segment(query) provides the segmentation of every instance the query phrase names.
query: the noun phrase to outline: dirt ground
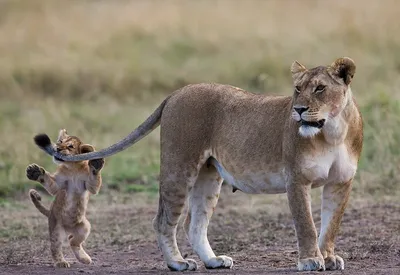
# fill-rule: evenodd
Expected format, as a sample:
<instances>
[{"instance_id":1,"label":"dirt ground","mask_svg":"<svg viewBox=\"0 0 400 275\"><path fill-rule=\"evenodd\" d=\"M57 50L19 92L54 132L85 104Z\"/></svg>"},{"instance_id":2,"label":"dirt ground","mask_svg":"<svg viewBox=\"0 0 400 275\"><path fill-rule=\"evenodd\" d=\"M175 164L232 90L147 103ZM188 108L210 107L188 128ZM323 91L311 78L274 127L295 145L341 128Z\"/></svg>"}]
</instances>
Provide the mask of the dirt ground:
<instances>
[{"instance_id":1,"label":"dirt ground","mask_svg":"<svg viewBox=\"0 0 400 275\"><path fill-rule=\"evenodd\" d=\"M31 204L28 197L11 205L0 208L0 274L165 274L170 273L164 264L161 253L158 249L151 223L157 209L157 196L147 197L137 194L128 195L114 194L103 190L103 195L93 196L89 206L88 218L92 224L92 232L85 245L85 249L95 262L91 266L86 266L77 262L68 247L63 248L67 259L71 264L71 268L67 270L56 270L52 267L47 236L47 220ZM230 255L234 260L234 267L230 270L206 270L203 265L193 253L181 229L178 233L178 244L183 255L197 260L199 268L194 274L295 274L297 252L295 234L285 195L264 195L250 196L237 192L233 194L228 186L223 188L219 203L209 228L209 236L210 242L216 253ZM340 274L400 274L400 204L393 199L353 199L346 211L337 242L337 251L345 260L345 271ZM319 200L318 194L313 202L314 216L317 227L320 225ZM49 203L50 197L44 197L44 203Z\"/></svg>"}]
</instances>

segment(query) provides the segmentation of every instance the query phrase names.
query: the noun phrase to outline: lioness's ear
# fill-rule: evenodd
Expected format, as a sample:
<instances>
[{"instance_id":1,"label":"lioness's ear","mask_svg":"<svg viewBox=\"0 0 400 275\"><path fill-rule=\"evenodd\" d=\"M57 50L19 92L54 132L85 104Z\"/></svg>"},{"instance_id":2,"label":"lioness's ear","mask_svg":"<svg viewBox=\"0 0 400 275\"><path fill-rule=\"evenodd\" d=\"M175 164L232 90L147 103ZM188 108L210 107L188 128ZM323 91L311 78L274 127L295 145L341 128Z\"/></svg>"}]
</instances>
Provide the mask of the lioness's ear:
<instances>
[{"instance_id":1,"label":"lioness's ear","mask_svg":"<svg viewBox=\"0 0 400 275\"><path fill-rule=\"evenodd\" d=\"M68 136L66 129L61 129L59 132L59 134L57 140L59 142L60 142Z\"/></svg>"},{"instance_id":2,"label":"lioness's ear","mask_svg":"<svg viewBox=\"0 0 400 275\"><path fill-rule=\"evenodd\" d=\"M89 144L81 144L79 150L80 148L80 154L82 154L92 152L95 150L93 146Z\"/></svg>"},{"instance_id":3,"label":"lioness's ear","mask_svg":"<svg viewBox=\"0 0 400 275\"><path fill-rule=\"evenodd\" d=\"M307 70L306 67L305 67L297 61L294 61L291 66L291 72L293 77L296 77L297 74L303 72L305 72Z\"/></svg>"},{"instance_id":4,"label":"lioness's ear","mask_svg":"<svg viewBox=\"0 0 400 275\"><path fill-rule=\"evenodd\" d=\"M356 66L353 60L347 57L343 57L338 59L331 64L328 68L328 72L330 73L334 76L339 78L343 80L346 85L348 85L351 83L352 79L354 76L356 68Z\"/></svg>"}]
</instances>

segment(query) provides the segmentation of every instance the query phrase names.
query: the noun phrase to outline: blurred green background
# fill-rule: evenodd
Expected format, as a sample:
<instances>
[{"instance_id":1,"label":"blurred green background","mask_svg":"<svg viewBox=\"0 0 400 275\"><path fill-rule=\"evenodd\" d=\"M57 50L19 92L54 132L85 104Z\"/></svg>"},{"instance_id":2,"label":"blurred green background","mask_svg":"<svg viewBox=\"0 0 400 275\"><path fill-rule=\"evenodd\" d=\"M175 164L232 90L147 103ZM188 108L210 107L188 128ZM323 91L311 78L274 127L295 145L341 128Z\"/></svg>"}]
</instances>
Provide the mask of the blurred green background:
<instances>
[{"instance_id":1,"label":"blurred green background","mask_svg":"<svg viewBox=\"0 0 400 275\"><path fill-rule=\"evenodd\" d=\"M186 84L201 82L217 82L235 85L254 92L287 95L292 94L290 64L296 59L308 67L328 65L338 57L348 56L355 60L357 69L352 88L364 118L365 126L364 148L355 185L355 196L399 194L400 166L400 26L399 22L400 4L396 0L369 1L356 0L322 1L311 0L291 1L91 1L3 0L0 4L0 194L2 200L19 195L36 185L25 178L25 167L34 161L51 172L56 169L50 158L35 146L32 139L36 133L45 132L55 139L60 128L64 128L100 149L110 145L126 135L148 116L167 94ZM108 159L103 173L104 187L125 192L145 192L156 193L159 167L159 129L129 149Z\"/></svg>"}]
</instances>

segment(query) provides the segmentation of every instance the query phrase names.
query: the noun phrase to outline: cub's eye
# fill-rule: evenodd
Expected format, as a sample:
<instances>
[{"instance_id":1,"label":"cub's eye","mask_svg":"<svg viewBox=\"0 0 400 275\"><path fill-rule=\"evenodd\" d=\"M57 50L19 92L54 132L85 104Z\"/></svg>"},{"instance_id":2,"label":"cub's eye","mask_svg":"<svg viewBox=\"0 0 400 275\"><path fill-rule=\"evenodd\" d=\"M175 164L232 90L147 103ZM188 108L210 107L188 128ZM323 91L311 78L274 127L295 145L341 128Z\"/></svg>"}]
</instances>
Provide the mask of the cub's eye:
<instances>
[{"instance_id":1,"label":"cub's eye","mask_svg":"<svg viewBox=\"0 0 400 275\"><path fill-rule=\"evenodd\" d=\"M73 149L74 147L72 144L67 146L69 147L67 148Z\"/></svg>"},{"instance_id":2,"label":"cub's eye","mask_svg":"<svg viewBox=\"0 0 400 275\"><path fill-rule=\"evenodd\" d=\"M318 85L315 90L315 92L321 92L325 90L326 86L322 85Z\"/></svg>"},{"instance_id":3,"label":"cub's eye","mask_svg":"<svg viewBox=\"0 0 400 275\"><path fill-rule=\"evenodd\" d=\"M295 91L296 93L300 93L300 86L295 86Z\"/></svg>"}]
</instances>

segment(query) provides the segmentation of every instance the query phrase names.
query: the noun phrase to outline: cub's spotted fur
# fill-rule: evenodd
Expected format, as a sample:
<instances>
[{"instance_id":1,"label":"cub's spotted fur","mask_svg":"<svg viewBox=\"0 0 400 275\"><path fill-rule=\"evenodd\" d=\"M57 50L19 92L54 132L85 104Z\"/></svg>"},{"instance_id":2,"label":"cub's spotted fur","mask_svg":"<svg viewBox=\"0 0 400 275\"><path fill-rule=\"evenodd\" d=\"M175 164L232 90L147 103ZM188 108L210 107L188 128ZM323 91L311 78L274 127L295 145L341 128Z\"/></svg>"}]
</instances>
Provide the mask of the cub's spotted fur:
<instances>
[{"instance_id":1,"label":"cub's spotted fur","mask_svg":"<svg viewBox=\"0 0 400 275\"><path fill-rule=\"evenodd\" d=\"M60 162L54 159L54 163L58 164L57 171L52 175L36 164L32 164L27 167L26 172L28 179L39 182L51 195L55 195L55 199L49 209L42 204L40 195L36 190L32 189L28 192L33 203L40 212L48 217L51 248L51 254L56 267L69 267L70 265L65 259L62 252L62 237L64 232L68 234L69 243L74 254L79 261L85 264L90 264L92 261L90 257L82 248L82 244L89 235L91 226L85 215L89 197L89 194L97 194L102 184L102 180L100 172L104 164L104 159L96 159L88 161L70 162ZM83 144L80 139L74 136L69 136L65 130L60 130L55 150L66 155L75 155L94 151L94 146L87 144Z\"/></svg>"}]
</instances>

